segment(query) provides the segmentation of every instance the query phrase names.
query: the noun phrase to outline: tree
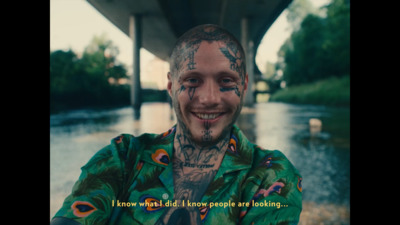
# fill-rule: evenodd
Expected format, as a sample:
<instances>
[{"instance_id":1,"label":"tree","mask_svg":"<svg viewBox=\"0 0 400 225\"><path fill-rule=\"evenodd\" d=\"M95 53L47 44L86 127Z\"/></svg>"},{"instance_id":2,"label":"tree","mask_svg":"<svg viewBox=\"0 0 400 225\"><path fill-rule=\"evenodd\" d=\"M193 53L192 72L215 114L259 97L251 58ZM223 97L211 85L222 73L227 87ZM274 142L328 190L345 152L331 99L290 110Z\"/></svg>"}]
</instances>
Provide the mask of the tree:
<instances>
[{"instance_id":1,"label":"tree","mask_svg":"<svg viewBox=\"0 0 400 225\"><path fill-rule=\"evenodd\" d=\"M288 85L307 83L334 76L338 77L340 76L349 75L349 69L350 65L349 56L349 25L350 13L349 9L350 5L348 0L334 0L326 7L327 11L326 18L316 14L308 14L301 22L299 29L293 32L289 38L280 49L278 55L277 70L283 69L283 76Z\"/></svg>"},{"instance_id":2,"label":"tree","mask_svg":"<svg viewBox=\"0 0 400 225\"><path fill-rule=\"evenodd\" d=\"M350 0L335 0L327 6L326 31L326 35L322 48L326 53L330 60L329 63L331 63L327 66L332 76L341 76L349 73L350 69Z\"/></svg>"},{"instance_id":3,"label":"tree","mask_svg":"<svg viewBox=\"0 0 400 225\"><path fill-rule=\"evenodd\" d=\"M301 30L294 32L291 36L292 48L288 47L285 54L285 60L286 66L284 72L284 77L287 81L288 85L294 84L307 83L316 80L324 75L321 67L323 67L324 56L321 51L320 51L323 39L323 20L317 16L309 14L303 21L301 25Z\"/></svg>"},{"instance_id":4,"label":"tree","mask_svg":"<svg viewBox=\"0 0 400 225\"><path fill-rule=\"evenodd\" d=\"M109 80L109 78L113 78L114 80L118 80L123 78L127 78L127 70L125 69L125 65L118 63L116 59L119 52L118 48L113 45L112 41L107 39L107 37L104 33L103 35L94 37L89 45L86 47L82 57L82 62L86 64L85 66L88 73L93 74L104 74L104 80Z\"/></svg>"},{"instance_id":5,"label":"tree","mask_svg":"<svg viewBox=\"0 0 400 225\"><path fill-rule=\"evenodd\" d=\"M314 8L312 4L309 0L295 0L288 6L287 11L288 12L286 17L291 27L292 31L293 32L298 31L302 22L304 18L310 14L316 14L318 10Z\"/></svg>"},{"instance_id":6,"label":"tree","mask_svg":"<svg viewBox=\"0 0 400 225\"><path fill-rule=\"evenodd\" d=\"M69 88L69 83L70 75L76 73L77 68L76 67L76 63L78 59L76 54L71 50L66 51L58 50L50 53L50 91L54 93L55 92L63 92L67 91L70 87Z\"/></svg>"},{"instance_id":7,"label":"tree","mask_svg":"<svg viewBox=\"0 0 400 225\"><path fill-rule=\"evenodd\" d=\"M126 69L123 64L118 64L116 60L118 53L118 49L113 46L112 42L103 35L99 37L95 36L92 41L85 49L80 59L72 50L66 51L58 50L50 53L50 99L51 111L62 109L68 109L84 107L103 106L129 103L129 86L118 85L116 81L112 86L109 81L111 78L118 81L118 79L127 78Z\"/></svg>"}]
</instances>

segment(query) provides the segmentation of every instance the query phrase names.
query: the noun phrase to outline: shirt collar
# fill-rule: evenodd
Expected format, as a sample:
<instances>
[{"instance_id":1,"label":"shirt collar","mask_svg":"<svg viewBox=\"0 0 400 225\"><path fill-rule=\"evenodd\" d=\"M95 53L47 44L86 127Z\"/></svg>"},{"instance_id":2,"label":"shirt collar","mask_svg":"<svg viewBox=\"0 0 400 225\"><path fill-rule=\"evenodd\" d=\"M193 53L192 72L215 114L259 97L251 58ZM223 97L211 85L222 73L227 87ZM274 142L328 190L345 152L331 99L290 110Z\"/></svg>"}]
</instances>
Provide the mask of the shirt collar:
<instances>
[{"instance_id":1,"label":"shirt collar","mask_svg":"<svg viewBox=\"0 0 400 225\"><path fill-rule=\"evenodd\" d=\"M240 129L235 125L233 125L230 140L228 146L228 148L222 161L218 172L216 178L224 174L240 170L252 168L251 167L253 159L253 145L246 137Z\"/></svg>"},{"instance_id":2,"label":"shirt collar","mask_svg":"<svg viewBox=\"0 0 400 225\"><path fill-rule=\"evenodd\" d=\"M166 168L172 166L173 146L175 133L176 125L175 125L167 131L161 134L154 136L156 137L146 140L152 143L145 143L144 154L142 160L152 164L158 166Z\"/></svg>"}]
</instances>

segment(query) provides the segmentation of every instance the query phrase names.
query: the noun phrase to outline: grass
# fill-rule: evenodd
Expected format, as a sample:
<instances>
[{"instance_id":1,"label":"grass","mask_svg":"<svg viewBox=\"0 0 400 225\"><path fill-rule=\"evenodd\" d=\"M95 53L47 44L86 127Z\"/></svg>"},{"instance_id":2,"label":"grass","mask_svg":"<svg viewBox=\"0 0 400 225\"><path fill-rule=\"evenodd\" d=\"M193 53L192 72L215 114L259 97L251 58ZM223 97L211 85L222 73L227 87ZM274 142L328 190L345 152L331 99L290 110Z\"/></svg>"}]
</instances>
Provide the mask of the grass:
<instances>
[{"instance_id":1,"label":"grass","mask_svg":"<svg viewBox=\"0 0 400 225\"><path fill-rule=\"evenodd\" d=\"M343 106L350 106L350 76L345 76L340 78L334 77L312 83L295 86L288 87L280 90L275 93L271 96L270 101L277 102L283 102L305 104L318 104L322 105Z\"/></svg>"}]
</instances>

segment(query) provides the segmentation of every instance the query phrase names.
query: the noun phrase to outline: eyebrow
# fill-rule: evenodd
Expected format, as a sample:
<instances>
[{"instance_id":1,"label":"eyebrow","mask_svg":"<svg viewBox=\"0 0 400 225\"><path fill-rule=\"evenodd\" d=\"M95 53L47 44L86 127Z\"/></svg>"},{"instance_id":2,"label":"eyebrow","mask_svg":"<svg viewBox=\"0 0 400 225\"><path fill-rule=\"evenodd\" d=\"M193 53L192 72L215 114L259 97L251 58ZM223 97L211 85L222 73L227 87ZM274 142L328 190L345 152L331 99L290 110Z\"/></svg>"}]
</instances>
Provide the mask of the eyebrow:
<instances>
[{"instance_id":1,"label":"eyebrow","mask_svg":"<svg viewBox=\"0 0 400 225\"><path fill-rule=\"evenodd\" d=\"M182 79L188 77L193 76L200 77L204 76L204 75L198 72L194 71L188 71L184 72L178 76L178 77Z\"/></svg>"},{"instance_id":2,"label":"eyebrow","mask_svg":"<svg viewBox=\"0 0 400 225\"><path fill-rule=\"evenodd\" d=\"M216 75L214 75L215 77L228 76L234 76L240 79L240 75L235 71L233 71L228 69L226 70L219 71ZM204 76L203 73L202 73L198 71L194 71L190 70L182 73L179 77L184 78L190 76L195 76L202 77Z\"/></svg>"}]
</instances>

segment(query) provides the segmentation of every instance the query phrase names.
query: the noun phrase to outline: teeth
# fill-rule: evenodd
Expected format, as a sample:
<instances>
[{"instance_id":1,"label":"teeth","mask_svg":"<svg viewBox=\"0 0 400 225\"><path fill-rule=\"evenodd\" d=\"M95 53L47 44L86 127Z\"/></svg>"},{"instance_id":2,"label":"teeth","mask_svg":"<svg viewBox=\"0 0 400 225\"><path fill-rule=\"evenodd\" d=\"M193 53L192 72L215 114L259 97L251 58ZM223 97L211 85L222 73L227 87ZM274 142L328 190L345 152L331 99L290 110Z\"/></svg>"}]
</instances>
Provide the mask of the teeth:
<instances>
[{"instance_id":1,"label":"teeth","mask_svg":"<svg viewBox=\"0 0 400 225\"><path fill-rule=\"evenodd\" d=\"M206 119L206 120L210 119L214 119L220 115L221 114L208 114L196 113L196 116L202 119Z\"/></svg>"}]
</instances>

